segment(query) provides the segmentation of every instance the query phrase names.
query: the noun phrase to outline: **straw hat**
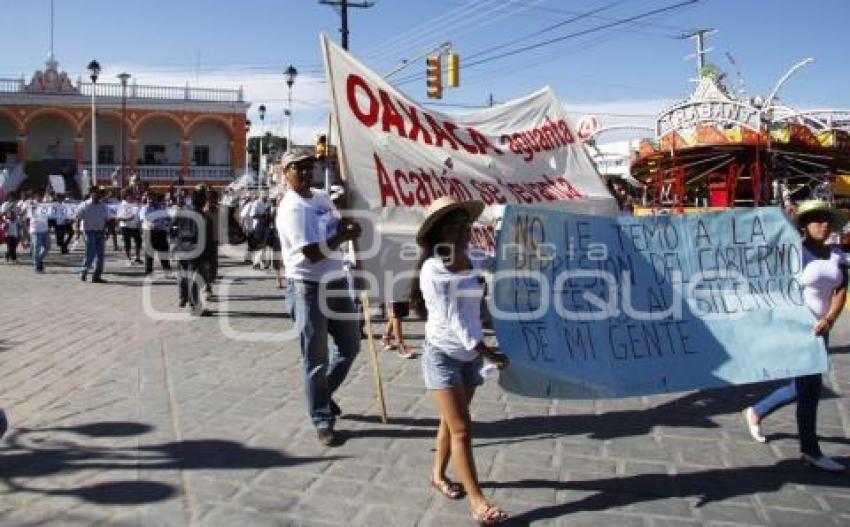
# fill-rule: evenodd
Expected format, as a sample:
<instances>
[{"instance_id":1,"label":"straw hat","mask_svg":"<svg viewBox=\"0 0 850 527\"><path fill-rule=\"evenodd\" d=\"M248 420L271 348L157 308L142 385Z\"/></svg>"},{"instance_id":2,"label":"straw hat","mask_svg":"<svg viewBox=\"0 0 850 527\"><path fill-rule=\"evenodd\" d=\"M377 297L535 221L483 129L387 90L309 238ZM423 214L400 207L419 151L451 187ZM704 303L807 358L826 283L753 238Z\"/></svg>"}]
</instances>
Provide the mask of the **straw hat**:
<instances>
[{"instance_id":1,"label":"straw hat","mask_svg":"<svg viewBox=\"0 0 850 527\"><path fill-rule=\"evenodd\" d=\"M796 213L796 217L797 225L801 227L805 225L806 218L813 213L819 212L828 214L831 218L831 222L833 230L840 230L847 221L839 212L834 209L825 201L815 199L802 202L797 208Z\"/></svg>"},{"instance_id":2,"label":"straw hat","mask_svg":"<svg viewBox=\"0 0 850 527\"><path fill-rule=\"evenodd\" d=\"M425 219L417 231L416 238L417 244L423 247L426 243L428 234L435 224L447 215L453 212L460 210L466 212L469 217L470 221L475 221L483 211L485 207L484 203L477 200L461 201L451 196L447 195L438 199L431 203L427 210Z\"/></svg>"},{"instance_id":3,"label":"straw hat","mask_svg":"<svg viewBox=\"0 0 850 527\"><path fill-rule=\"evenodd\" d=\"M284 169L288 168L292 164L297 163L304 160L313 158L310 154L303 150L293 149L285 154L282 158L281 163Z\"/></svg>"}]
</instances>

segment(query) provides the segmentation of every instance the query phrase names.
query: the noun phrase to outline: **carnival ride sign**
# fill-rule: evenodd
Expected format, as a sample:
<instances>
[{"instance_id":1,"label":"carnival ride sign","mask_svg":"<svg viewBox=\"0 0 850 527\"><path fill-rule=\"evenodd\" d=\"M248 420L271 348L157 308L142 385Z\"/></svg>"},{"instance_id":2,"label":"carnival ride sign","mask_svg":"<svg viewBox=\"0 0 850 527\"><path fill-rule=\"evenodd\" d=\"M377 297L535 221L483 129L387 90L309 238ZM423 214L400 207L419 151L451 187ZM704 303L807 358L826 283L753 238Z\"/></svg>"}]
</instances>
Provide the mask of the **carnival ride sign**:
<instances>
[{"instance_id":1,"label":"carnival ride sign","mask_svg":"<svg viewBox=\"0 0 850 527\"><path fill-rule=\"evenodd\" d=\"M659 138L670 132L692 129L701 124L716 124L733 125L753 130L758 132L761 127L761 118L760 111L752 105L730 97L721 86L717 79L708 76L701 79L692 96L686 101L669 108L660 114L656 123L656 133Z\"/></svg>"},{"instance_id":2,"label":"carnival ride sign","mask_svg":"<svg viewBox=\"0 0 850 527\"><path fill-rule=\"evenodd\" d=\"M758 109L743 103L731 101L696 101L682 104L669 109L658 118L656 134L660 137L672 131L678 131L694 127L704 123L715 123L732 124L758 131L760 118Z\"/></svg>"}]
</instances>

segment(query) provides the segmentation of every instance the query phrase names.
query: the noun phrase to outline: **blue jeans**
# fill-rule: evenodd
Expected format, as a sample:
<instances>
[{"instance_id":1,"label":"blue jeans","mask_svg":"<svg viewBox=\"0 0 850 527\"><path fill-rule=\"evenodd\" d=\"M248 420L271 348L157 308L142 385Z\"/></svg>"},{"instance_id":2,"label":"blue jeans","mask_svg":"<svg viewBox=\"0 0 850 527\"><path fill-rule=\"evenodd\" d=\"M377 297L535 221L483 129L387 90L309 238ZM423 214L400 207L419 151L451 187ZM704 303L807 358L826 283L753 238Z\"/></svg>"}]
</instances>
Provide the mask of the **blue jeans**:
<instances>
[{"instance_id":1,"label":"blue jeans","mask_svg":"<svg viewBox=\"0 0 850 527\"><path fill-rule=\"evenodd\" d=\"M49 232L37 232L31 234L31 245L33 265L36 271L43 271L44 267L44 259L50 248L50 241Z\"/></svg>"},{"instance_id":2,"label":"blue jeans","mask_svg":"<svg viewBox=\"0 0 850 527\"><path fill-rule=\"evenodd\" d=\"M343 279L328 283L323 288L334 293L323 300L320 296L323 286L316 282L292 280L287 295L290 313L300 334L300 343L305 372L305 390L307 409L314 425L319 429L331 429L335 422L330 407L330 401L333 394L345 379L360 347L360 332L356 309L348 293L348 283ZM329 313L322 313L322 303L328 308ZM332 337L335 345L329 345L328 336Z\"/></svg>"},{"instance_id":3,"label":"blue jeans","mask_svg":"<svg viewBox=\"0 0 850 527\"><path fill-rule=\"evenodd\" d=\"M84 276L88 272L94 260L94 266L93 279L97 280L100 279L104 265L105 237L103 231L92 231L86 230L84 234L85 238L85 254L81 272Z\"/></svg>"},{"instance_id":4,"label":"blue jeans","mask_svg":"<svg viewBox=\"0 0 850 527\"><path fill-rule=\"evenodd\" d=\"M760 419L766 417L775 411L795 400L797 396L795 379L792 379L789 383L776 389L769 395L752 406L755 413Z\"/></svg>"},{"instance_id":5,"label":"blue jeans","mask_svg":"<svg viewBox=\"0 0 850 527\"><path fill-rule=\"evenodd\" d=\"M822 455L816 433L817 415L819 401L822 389L822 378L820 374L795 377L787 384L773 391L770 395L753 405L754 412L761 420L780 408L796 400L797 404L796 412L798 433L801 453L817 457ZM828 349L828 334L823 339Z\"/></svg>"}]
</instances>

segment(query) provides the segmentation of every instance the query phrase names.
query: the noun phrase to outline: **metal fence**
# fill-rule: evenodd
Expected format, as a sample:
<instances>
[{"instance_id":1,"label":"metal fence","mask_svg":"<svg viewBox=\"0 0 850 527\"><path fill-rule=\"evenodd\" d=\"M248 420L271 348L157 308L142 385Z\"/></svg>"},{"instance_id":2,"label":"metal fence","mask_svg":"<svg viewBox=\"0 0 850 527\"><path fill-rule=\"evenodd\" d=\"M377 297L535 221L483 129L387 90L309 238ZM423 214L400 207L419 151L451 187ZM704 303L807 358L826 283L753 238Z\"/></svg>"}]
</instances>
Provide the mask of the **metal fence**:
<instances>
[{"instance_id":1,"label":"metal fence","mask_svg":"<svg viewBox=\"0 0 850 527\"><path fill-rule=\"evenodd\" d=\"M228 103L244 102L243 90L192 87L188 85L181 87L132 84L128 84L126 88L127 99L168 100L177 100ZM65 95L76 95L91 96L93 85L95 90L95 97L112 98L122 98L122 85L118 83L94 83L79 82L77 86L79 94L41 92L34 92L38 94ZM0 78L0 93L28 94L25 80L21 78Z\"/></svg>"}]
</instances>

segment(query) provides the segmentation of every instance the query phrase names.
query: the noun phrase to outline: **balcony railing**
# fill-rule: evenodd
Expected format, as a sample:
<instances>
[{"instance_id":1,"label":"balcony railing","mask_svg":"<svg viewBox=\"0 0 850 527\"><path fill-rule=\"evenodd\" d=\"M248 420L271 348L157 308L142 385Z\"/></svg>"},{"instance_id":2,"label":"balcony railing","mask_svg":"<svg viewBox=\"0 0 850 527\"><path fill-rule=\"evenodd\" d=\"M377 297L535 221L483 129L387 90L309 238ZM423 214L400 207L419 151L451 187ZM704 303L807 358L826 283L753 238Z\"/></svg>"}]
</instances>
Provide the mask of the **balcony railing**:
<instances>
[{"instance_id":1,"label":"balcony railing","mask_svg":"<svg viewBox=\"0 0 850 527\"><path fill-rule=\"evenodd\" d=\"M99 184L111 182L112 175L115 174L117 178L118 164L99 164L97 166L97 180ZM84 170L88 171L91 178L92 168L90 163L79 164L78 171L80 174Z\"/></svg>"},{"instance_id":2,"label":"balcony railing","mask_svg":"<svg viewBox=\"0 0 850 527\"><path fill-rule=\"evenodd\" d=\"M178 176L181 172L182 166L175 164L169 165L138 165L135 170L142 181L149 180L167 180L176 182ZM233 169L229 166L189 166L189 174L185 177L185 181L212 180L230 181L233 177Z\"/></svg>"},{"instance_id":3,"label":"balcony railing","mask_svg":"<svg viewBox=\"0 0 850 527\"><path fill-rule=\"evenodd\" d=\"M241 88L237 90L193 87L188 85L182 87L176 86L164 86L133 84L128 84L126 91L128 100L136 99L207 102L222 103L239 103L244 102L244 94ZM0 93L25 94L31 93L26 91L26 81L22 78L0 78ZM95 97L120 99L122 95L122 85L118 83L95 83ZM52 95L76 95L91 96L93 83L77 82L78 94L70 93L48 93Z\"/></svg>"},{"instance_id":4,"label":"balcony railing","mask_svg":"<svg viewBox=\"0 0 850 527\"><path fill-rule=\"evenodd\" d=\"M191 166L189 175L190 179L203 180L233 180L233 169L229 166Z\"/></svg>"},{"instance_id":5,"label":"balcony railing","mask_svg":"<svg viewBox=\"0 0 850 527\"><path fill-rule=\"evenodd\" d=\"M181 165L177 164L173 164L169 165L138 165L135 170L141 180L176 180L182 169Z\"/></svg>"}]
</instances>

